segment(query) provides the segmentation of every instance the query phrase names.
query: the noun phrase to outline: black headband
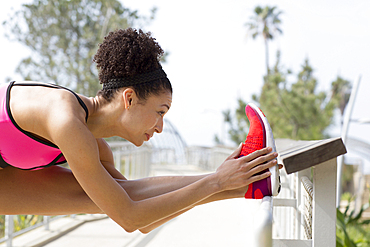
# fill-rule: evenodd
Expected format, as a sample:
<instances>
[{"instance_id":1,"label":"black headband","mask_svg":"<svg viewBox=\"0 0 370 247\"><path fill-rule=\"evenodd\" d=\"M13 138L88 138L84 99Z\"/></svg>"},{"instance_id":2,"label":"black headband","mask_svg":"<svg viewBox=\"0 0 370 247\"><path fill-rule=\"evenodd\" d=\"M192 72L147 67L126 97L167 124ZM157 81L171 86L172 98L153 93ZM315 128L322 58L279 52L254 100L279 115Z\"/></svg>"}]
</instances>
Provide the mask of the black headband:
<instances>
[{"instance_id":1,"label":"black headband","mask_svg":"<svg viewBox=\"0 0 370 247\"><path fill-rule=\"evenodd\" d=\"M131 86L148 82L159 79L166 78L167 76L165 72L163 71L162 67L159 68L153 71L128 77L109 79L108 82L103 84L103 89L115 89L124 87Z\"/></svg>"}]
</instances>

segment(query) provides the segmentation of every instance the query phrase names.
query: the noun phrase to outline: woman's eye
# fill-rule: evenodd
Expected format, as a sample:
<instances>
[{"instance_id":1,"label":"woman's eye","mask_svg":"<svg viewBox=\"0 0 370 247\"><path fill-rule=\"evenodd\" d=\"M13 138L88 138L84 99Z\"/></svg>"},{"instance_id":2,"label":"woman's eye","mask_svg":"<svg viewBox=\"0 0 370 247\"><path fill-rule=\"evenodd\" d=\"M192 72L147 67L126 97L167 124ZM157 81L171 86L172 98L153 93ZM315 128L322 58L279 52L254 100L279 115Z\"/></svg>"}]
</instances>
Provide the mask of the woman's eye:
<instances>
[{"instance_id":1,"label":"woman's eye","mask_svg":"<svg viewBox=\"0 0 370 247\"><path fill-rule=\"evenodd\" d=\"M162 118L165 113L164 111L161 111L159 112L158 113Z\"/></svg>"}]
</instances>

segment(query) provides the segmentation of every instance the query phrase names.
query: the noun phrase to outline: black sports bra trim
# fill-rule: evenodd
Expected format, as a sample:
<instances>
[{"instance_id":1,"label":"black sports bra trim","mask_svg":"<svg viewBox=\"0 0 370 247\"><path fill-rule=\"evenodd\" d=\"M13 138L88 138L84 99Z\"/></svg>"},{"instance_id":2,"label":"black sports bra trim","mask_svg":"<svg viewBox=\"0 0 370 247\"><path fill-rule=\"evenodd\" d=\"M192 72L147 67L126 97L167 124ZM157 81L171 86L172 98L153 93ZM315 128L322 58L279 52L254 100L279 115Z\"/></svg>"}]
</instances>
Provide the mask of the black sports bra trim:
<instances>
[{"instance_id":1,"label":"black sports bra trim","mask_svg":"<svg viewBox=\"0 0 370 247\"><path fill-rule=\"evenodd\" d=\"M0 166L1 168L5 168L6 167L11 165L6 162L5 161L1 155L1 152L0 154Z\"/></svg>"},{"instance_id":2,"label":"black sports bra trim","mask_svg":"<svg viewBox=\"0 0 370 247\"><path fill-rule=\"evenodd\" d=\"M32 168L23 169L25 168L20 168L18 169L25 170L32 170L36 169L45 168L55 165L57 165L61 164L66 163L66 160L59 162L57 162L63 155L61 152L53 161L46 165L34 167Z\"/></svg>"},{"instance_id":3,"label":"black sports bra trim","mask_svg":"<svg viewBox=\"0 0 370 247\"><path fill-rule=\"evenodd\" d=\"M60 89L64 89L72 93L77 99L79 103L86 113L85 119L87 123L88 115L88 109L84 102L82 100L76 93L69 89L58 85L49 84L33 83L19 83L15 84L14 85L15 81L11 81L7 89L6 98L6 107L8 115L15 127L20 131L29 137L35 140L36 141L48 146L59 149L56 145L48 141L39 138L30 132L23 130L16 122L11 112L10 105L10 92L13 85L16 86L43 86L51 88Z\"/></svg>"},{"instance_id":4,"label":"black sports bra trim","mask_svg":"<svg viewBox=\"0 0 370 247\"><path fill-rule=\"evenodd\" d=\"M60 89L64 89L70 92L75 96L79 103L86 113L85 121L87 122L89 113L87 107L81 98L73 91L65 87L58 85L53 84L31 83L21 83L13 84L17 81L12 81L9 86L9 87L16 86L43 86L51 88ZM9 91L11 90L8 87Z\"/></svg>"},{"instance_id":5,"label":"black sports bra trim","mask_svg":"<svg viewBox=\"0 0 370 247\"><path fill-rule=\"evenodd\" d=\"M58 162L57 162L63 155L61 152L53 161L46 165L30 168L25 169L23 168L15 167L15 168L22 170L32 170L36 169L45 168L55 165L59 165L67 162L66 160ZM14 166L11 165L4 161L4 160L0 153L0 166L1 168L5 168L9 166L12 167L14 167Z\"/></svg>"}]
</instances>

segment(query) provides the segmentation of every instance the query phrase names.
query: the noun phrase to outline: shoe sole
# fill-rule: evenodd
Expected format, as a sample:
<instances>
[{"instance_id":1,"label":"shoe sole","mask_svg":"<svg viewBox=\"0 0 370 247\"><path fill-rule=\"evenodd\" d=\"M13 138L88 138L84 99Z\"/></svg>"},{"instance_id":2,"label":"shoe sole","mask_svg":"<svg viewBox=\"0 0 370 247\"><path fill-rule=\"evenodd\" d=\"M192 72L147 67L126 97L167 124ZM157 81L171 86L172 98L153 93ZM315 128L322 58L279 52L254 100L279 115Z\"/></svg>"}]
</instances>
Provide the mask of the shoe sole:
<instances>
[{"instance_id":1,"label":"shoe sole","mask_svg":"<svg viewBox=\"0 0 370 247\"><path fill-rule=\"evenodd\" d=\"M267 120L267 119L263 113L257 106L252 103L247 104L254 110L262 121L264 126L263 125L264 129L266 143L266 147L270 147L272 148L272 152L276 152L276 147L273 135L272 130ZM280 180L279 169L278 164L273 167L269 168L271 175L269 178L271 185L271 192L272 196L276 196L279 194L280 190Z\"/></svg>"}]
</instances>

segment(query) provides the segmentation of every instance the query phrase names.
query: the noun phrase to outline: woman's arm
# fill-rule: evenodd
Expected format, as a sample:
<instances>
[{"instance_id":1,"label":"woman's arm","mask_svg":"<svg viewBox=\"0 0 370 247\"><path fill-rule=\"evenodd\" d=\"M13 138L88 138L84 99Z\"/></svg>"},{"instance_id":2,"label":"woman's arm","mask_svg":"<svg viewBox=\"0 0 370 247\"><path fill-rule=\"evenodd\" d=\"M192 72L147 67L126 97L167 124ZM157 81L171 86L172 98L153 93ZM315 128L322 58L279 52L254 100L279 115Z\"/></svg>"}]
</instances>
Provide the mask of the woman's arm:
<instances>
[{"instance_id":1,"label":"woman's arm","mask_svg":"<svg viewBox=\"0 0 370 247\"><path fill-rule=\"evenodd\" d=\"M131 199L135 201L139 201L174 191L189 185L209 175L208 173L203 175L191 176L162 176L143 178L134 180L120 179L116 179L128 194ZM213 195L201 201L178 212L144 227L139 229L143 233L147 233L160 226L161 225L196 206L219 200L222 200L234 198L239 198L243 197L248 187L235 190L224 191ZM106 169L114 178L118 178L120 174L115 168L112 152L108 144L102 139L97 139L100 155L100 159L103 165ZM241 146L238 147L227 159L234 159L240 156Z\"/></svg>"},{"instance_id":2,"label":"woman's arm","mask_svg":"<svg viewBox=\"0 0 370 247\"><path fill-rule=\"evenodd\" d=\"M143 233L147 233L160 226L170 220L188 211L196 206L216 201L221 200L236 198L243 198L248 188L249 187L242 187L238 189L222 191L202 200L197 203L186 208L174 214L153 223L145 227L138 229ZM128 181L124 183L126 184L140 182L140 184L152 184L148 187L157 187L157 183L152 180L162 179L166 181L167 189L174 188L180 186L185 186L185 184L196 180L208 175L201 175L199 176L190 176L168 177L160 177L150 178L151 180L143 179L143 181ZM239 156L241 149L241 145L240 147L233 152L227 159L235 159ZM131 190L132 186L125 186L125 188L130 194L137 194L137 190ZM162 193L166 192L164 186L160 186L160 192ZM259 155L251 154L248 155L253 155L256 159ZM269 152L268 149L262 150L260 151L265 152L263 151ZM284 166L279 165L279 170ZM139 197L142 195L140 193ZM252 156L251 159L254 159ZM155 191L152 192L155 193Z\"/></svg>"},{"instance_id":3,"label":"woman's arm","mask_svg":"<svg viewBox=\"0 0 370 247\"><path fill-rule=\"evenodd\" d=\"M96 141L98 146L99 152L100 161L107 171L113 178L117 179L126 180L126 179L122 174L122 173L115 168L113 155L111 149L105 140L101 138L97 138Z\"/></svg>"},{"instance_id":4,"label":"woman's arm","mask_svg":"<svg viewBox=\"0 0 370 247\"><path fill-rule=\"evenodd\" d=\"M54 126L54 131L52 135L53 140L63 152L77 180L83 189L94 202L98 206L110 217L126 230L130 232L148 225L152 223L174 214L214 194L219 192L247 186L248 184L266 177L270 174L269 173L253 176L255 174L273 165L270 163L255 167L273 158L268 155L260 157L251 161L250 156L246 156L239 159L226 160L224 164L214 173L199 180L181 189L158 196L143 200L137 201L133 201L126 192L112 177L102 165L100 161L98 146L96 140L83 122L77 118L64 116L59 118L57 126Z\"/></svg>"},{"instance_id":5,"label":"woman's arm","mask_svg":"<svg viewBox=\"0 0 370 247\"><path fill-rule=\"evenodd\" d=\"M99 148L100 161L113 178L115 178L126 191L131 199L135 201L138 201L161 195L182 188L203 178L209 174L194 176L163 176L151 177L133 180L127 180L120 172L115 169L114 160L111 149L104 139L97 139L98 148ZM244 195L246 188L240 193L233 191L227 191L216 194L196 204L199 205L218 200L236 198ZM193 208L194 206L189 207L142 228L138 229L143 233L148 233L159 226ZM235 158L239 156L241 145L235 152Z\"/></svg>"}]
</instances>

